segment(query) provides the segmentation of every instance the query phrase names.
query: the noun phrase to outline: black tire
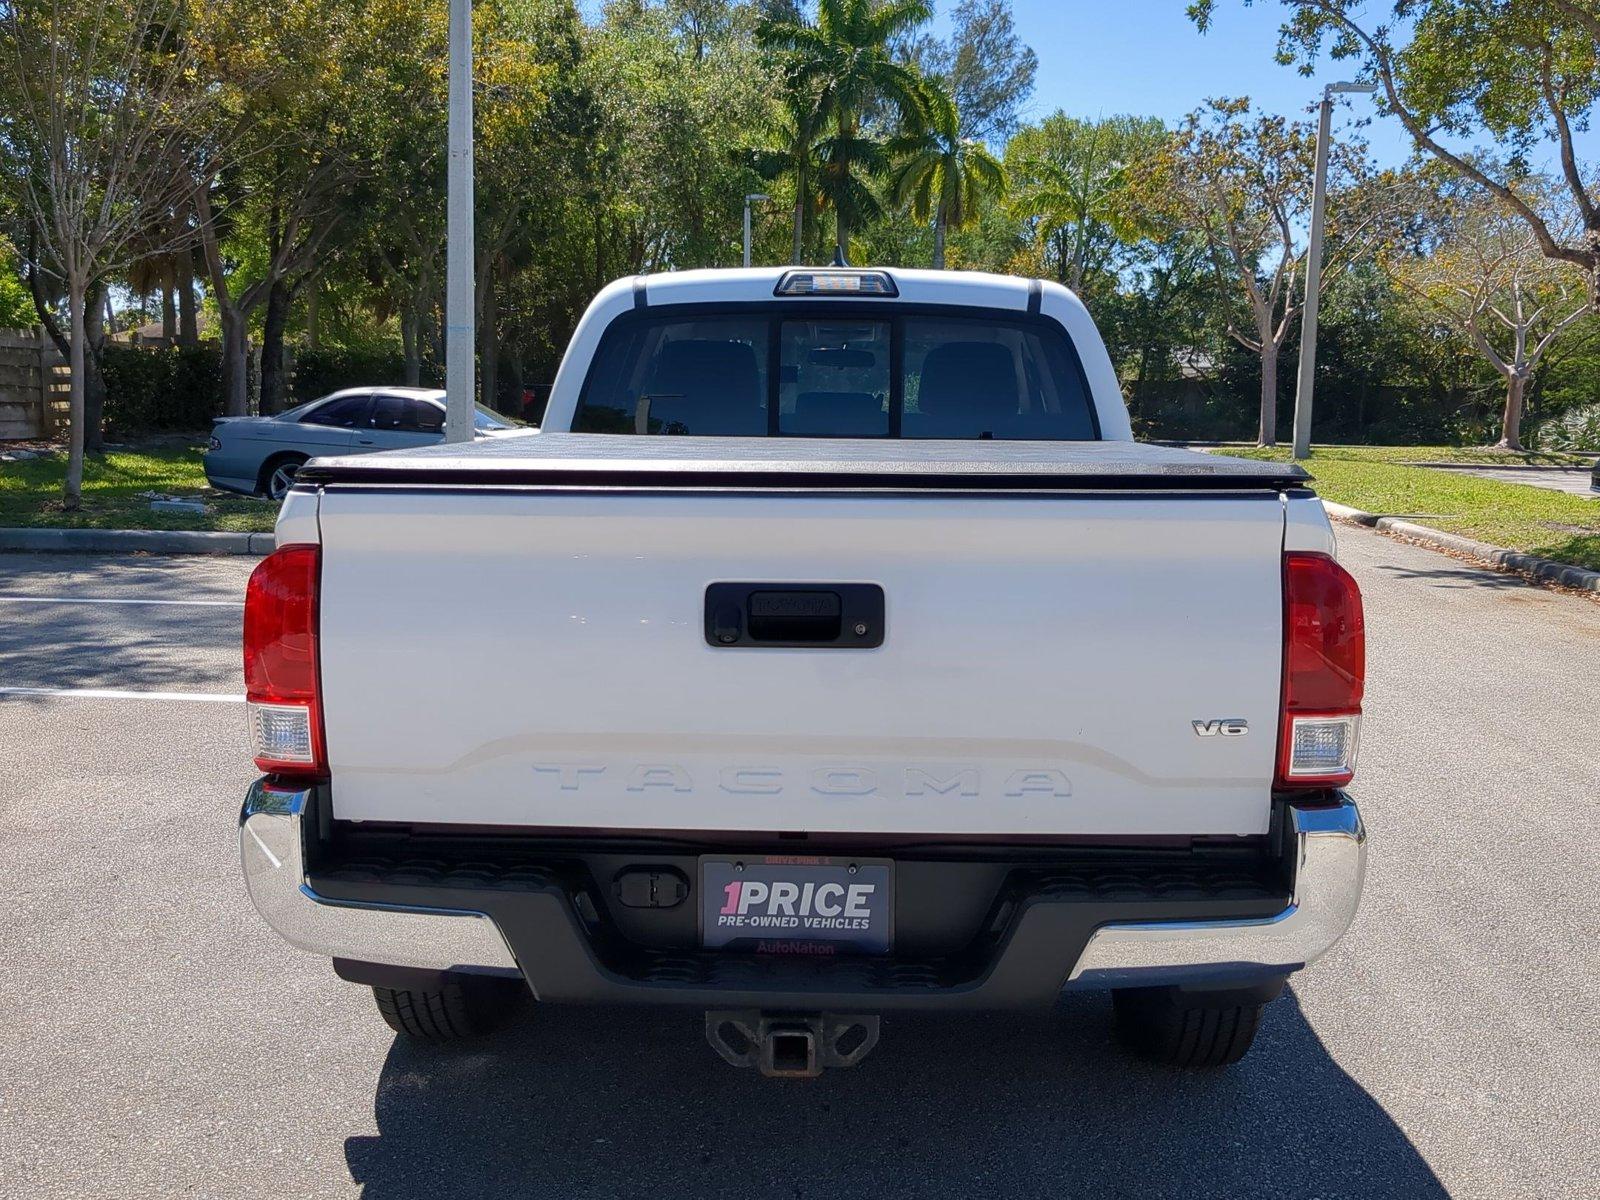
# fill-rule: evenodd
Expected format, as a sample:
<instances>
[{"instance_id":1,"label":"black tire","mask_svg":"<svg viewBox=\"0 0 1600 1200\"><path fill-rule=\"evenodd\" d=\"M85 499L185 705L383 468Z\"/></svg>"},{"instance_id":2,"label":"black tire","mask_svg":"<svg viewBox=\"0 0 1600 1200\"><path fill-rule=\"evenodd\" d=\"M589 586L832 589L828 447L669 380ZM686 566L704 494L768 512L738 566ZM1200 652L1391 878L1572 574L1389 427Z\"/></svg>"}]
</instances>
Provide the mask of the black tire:
<instances>
[{"instance_id":1,"label":"black tire","mask_svg":"<svg viewBox=\"0 0 1600 1200\"><path fill-rule=\"evenodd\" d=\"M1238 1062L1253 1044L1265 1005L1258 995L1218 993L1199 996L1185 994L1174 988L1121 989L1112 993L1117 1032L1125 1044L1151 1060L1182 1070L1218 1068Z\"/></svg>"},{"instance_id":2,"label":"black tire","mask_svg":"<svg viewBox=\"0 0 1600 1200\"><path fill-rule=\"evenodd\" d=\"M274 455L264 463L258 476L257 487L258 494L269 499L281 500L287 488L275 495L280 471L286 473L292 483L293 474L308 460L306 455L294 453Z\"/></svg>"},{"instance_id":3,"label":"black tire","mask_svg":"<svg viewBox=\"0 0 1600 1200\"><path fill-rule=\"evenodd\" d=\"M443 981L437 989L407 989L372 986L379 1014L394 1031L411 1038L433 1042L450 1042L483 1035L496 1027L516 1005L526 988L518 981L484 980Z\"/></svg>"}]
</instances>

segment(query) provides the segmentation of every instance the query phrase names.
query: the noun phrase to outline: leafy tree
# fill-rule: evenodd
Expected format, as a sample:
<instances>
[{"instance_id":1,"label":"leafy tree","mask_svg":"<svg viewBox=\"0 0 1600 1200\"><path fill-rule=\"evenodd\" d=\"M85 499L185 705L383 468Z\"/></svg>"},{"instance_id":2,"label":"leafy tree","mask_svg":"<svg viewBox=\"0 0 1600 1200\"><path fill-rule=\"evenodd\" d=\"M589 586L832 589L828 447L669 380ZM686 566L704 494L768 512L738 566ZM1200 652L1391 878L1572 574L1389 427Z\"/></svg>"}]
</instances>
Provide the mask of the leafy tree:
<instances>
[{"instance_id":1,"label":"leafy tree","mask_svg":"<svg viewBox=\"0 0 1600 1200\"><path fill-rule=\"evenodd\" d=\"M1545 258L1535 232L1495 197L1474 188L1446 194L1439 202L1434 229L1423 254L1407 257L1396 263L1396 279L1475 349L1503 380L1505 392L1498 446L1522 450L1521 430L1527 389L1552 345L1592 311L1581 274L1569 264ZM1547 213L1558 190L1552 180L1516 179L1517 191ZM1560 236L1571 236L1558 217L1546 216L1547 227Z\"/></svg>"},{"instance_id":2,"label":"leafy tree","mask_svg":"<svg viewBox=\"0 0 1600 1200\"><path fill-rule=\"evenodd\" d=\"M187 5L178 0L132 0L119 6L92 0L6 0L0 7L0 183L28 229L31 274L37 288L46 272L60 282L67 299L71 375L68 460L63 501L68 510L79 506L86 437L86 372L91 306L99 308L99 290L112 273L127 266L147 244L142 240L184 199L190 170L214 170L230 144L217 129L223 86L206 91L192 86L198 69Z\"/></svg>"},{"instance_id":3,"label":"leafy tree","mask_svg":"<svg viewBox=\"0 0 1600 1200\"><path fill-rule=\"evenodd\" d=\"M1600 295L1600 181L1593 163L1581 160L1574 133L1587 127L1600 94L1600 11L1591 0L1389 0L1386 22L1360 0L1282 0L1290 11L1281 33L1279 60L1309 71L1324 51L1334 60L1354 60L1380 88L1380 106L1401 121L1420 151L1497 197L1529 228L1543 256L1573 265L1588 275L1592 294ZM1539 150L1553 150L1560 163L1562 202L1554 212L1528 186L1525 166ZM1458 148L1459 139L1478 140L1486 134L1512 151L1498 166ZM1209 26L1216 0L1193 0L1188 11L1203 31Z\"/></svg>"},{"instance_id":4,"label":"leafy tree","mask_svg":"<svg viewBox=\"0 0 1600 1200\"><path fill-rule=\"evenodd\" d=\"M1298 238L1308 219L1314 169L1314 135L1309 125L1269 115L1253 116L1247 99L1214 100L1188 116L1161 153L1141 168L1139 187L1146 210L1176 229L1193 233L1206 243L1211 269L1242 303L1249 323L1227 316L1228 336L1260 357L1261 394L1257 438L1261 445L1276 444L1278 359L1299 310L1298 287L1304 249ZM1325 278L1330 282L1372 243L1373 219L1358 212L1358 202L1371 197L1356 186L1364 175L1364 146L1346 139L1331 155Z\"/></svg>"},{"instance_id":5,"label":"leafy tree","mask_svg":"<svg viewBox=\"0 0 1600 1200\"><path fill-rule=\"evenodd\" d=\"M1141 232L1141 215L1131 188L1130 166L1155 155L1166 141L1166 129L1158 119L1117 116L1091 121L1076 119L1058 111L1037 125L1025 126L1009 141L1005 153L1007 169L1014 186L1011 209L1029 223L1041 245L1041 260L1053 264L1057 280L1075 290L1082 290L1086 276L1106 270L1112 251Z\"/></svg>"},{"instance_id":6,"label":"leafy tree","mask_svg":"<svg viewBox=\"0 0 1600 1200\"><path fill-rule=\"evenodd\" d=\"M275 86L249 88L241 97L241 161L231 170L212 169L196 175L193 185L195 226L222 332L225 413L247 412L247 347L252 316L265 305L268 318L262 356L264 405L271 412L278 394L282 327L288 305L328 262L325 252L367 200L363 189L376 178L378 168L362 114L371 97L365 83L373 45L368 0L285 0L270 11L227 23L208 48L214 80L249 63L274 64Z\"/></svg>"},{"instance_id":7,"label":"leafy tree","mask_svg":"<svg viewBox=\"0 0 1600 1200\"><path fill-rule=\"evenodd\" d=\"M955 101L935 85L926 86L924 104L929 121L921 130L890 142L890 151L902 160L892 174L891 187L896 203L908 204L915 220L926 222L931 215L934 227L933 268L945 268L946 230L960 229L983 204L1003 194L1006 184L1004 167L981 142L962 136Z\"/></svg>"},{"instance_id":8,"label":"leafy tree","mask_svg":"<svg viewBox=\"0 0 1600 1200\"><path fill-rule=\"evenodd\" d=\"M1033 91L1038 62L1035 52L1021 41L1015 29L1010 0L959 0L951 14L952 34L947 41L925 33L909 40L905 56L926 75L938 81L954 96L962 137L986 141L1010 137L1017 127L1020 113Z\"/></svg>"},{"instance_id":9,"label":"leafy tree","mask_svg":"<svg viewBox=\"0 0 1600 1200\"><path fill-rule=\"evenodd\" d=\"M820 171L816 147L822 119L812 98L789 91L777 102L760 145L752 154L753 168L767 183L792 194L791 213L792 240L790 262L801 265L806 259L808 221L815 221L821 203L815 183Z\"/></svg>"},{"instance_id":10,"label":"leafy tree","mask_svg":"<svg viewBox=\"0 0 1600 1200\"><path fill-rule=\"evenodd\" d=\"M890 42L930 19L932 10L928 0L819 0L815 22L763 19L757 36L765 47L785 53L786 84L792 94L810 99L829 132L820 145L819 190L836 214L836 254L847 259L851 224L878 216L882 209L863 173L880 172L889 164L882 140L863 128L863 115L875 104L887 104L900 120L918 126L924 117L924 91L919 71L895 59Z\"/></svg>"}]
</instances>

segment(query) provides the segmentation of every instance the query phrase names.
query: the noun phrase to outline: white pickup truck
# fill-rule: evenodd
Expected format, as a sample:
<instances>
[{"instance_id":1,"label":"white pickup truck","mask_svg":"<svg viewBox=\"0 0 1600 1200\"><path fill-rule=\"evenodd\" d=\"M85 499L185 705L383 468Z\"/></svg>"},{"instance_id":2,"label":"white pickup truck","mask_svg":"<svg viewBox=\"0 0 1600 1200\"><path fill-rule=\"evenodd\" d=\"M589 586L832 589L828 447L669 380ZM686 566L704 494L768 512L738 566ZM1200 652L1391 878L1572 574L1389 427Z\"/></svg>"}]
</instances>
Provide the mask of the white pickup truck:
<instances>
[{"instance_id":1,"label":"white pickup truck","mask_svg":"<svg viewBox=\"0 0 1600 1200\"><path fill-rule=\"evenodd\" d=\"M259 780L243 805L240 841L248 892L271 927L375 993L383 1017L405 1034L442 1039L480 1031L519 996L550 1003L679 1005L705 1011L710 1042L728 1061L782 1077L852 1064L876 1044L881 1013L1053 1006L1067 989L1110 990L1118 1026L1132 1044L1180 1067L1235 1062L1285 978L1329 950L1355 916L1365 869L1365 829L1350 797L1365 666L1361 599L1300 469L1134 443L1113 368L1088 313L1067 290L1039 281L948 272L776 269L690 272L619 281L600 293L575 331L538 436L308 462L282 506L275 551L252 575L245 612L245 674Z\"/></svg>"}]
</instances>

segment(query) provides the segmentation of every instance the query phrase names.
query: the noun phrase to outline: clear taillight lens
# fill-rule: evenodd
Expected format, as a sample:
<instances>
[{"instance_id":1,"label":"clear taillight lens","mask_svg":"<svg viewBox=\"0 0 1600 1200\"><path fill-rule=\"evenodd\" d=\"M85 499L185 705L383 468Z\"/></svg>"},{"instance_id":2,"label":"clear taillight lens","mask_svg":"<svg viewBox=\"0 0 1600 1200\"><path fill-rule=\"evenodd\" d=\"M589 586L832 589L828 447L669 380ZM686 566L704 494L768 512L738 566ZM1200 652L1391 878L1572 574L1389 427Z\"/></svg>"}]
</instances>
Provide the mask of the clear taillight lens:
<instances>
[{"instance_id":1,"label":"clear taillight lens","mask_svg":"<svg viewBox=\"0 0 1600 1200\"><path fill-rule=\"evenodd\" d=\"M1358 743L1365 668L1364 616L1359 588L1352 576L1327 555L1292 551L1284 557L1284 665L1277 781L1279 787L1318 787L1346 785L1353 777Z\"/></svg>"},{"instance_id":2,"label":"clear taillight lens","mask_svg":"<svg viewBox=\"0 0 1600 1200\"><path fill-rule=\"evenodd\" d=\"M293 545L280 548L257 565L248 582L244 614L244 671L248 714L256 765L264 771L305 776L326 775L319 692L318 607L320 552L316 545Z\"/></svg>"}]
</instances>

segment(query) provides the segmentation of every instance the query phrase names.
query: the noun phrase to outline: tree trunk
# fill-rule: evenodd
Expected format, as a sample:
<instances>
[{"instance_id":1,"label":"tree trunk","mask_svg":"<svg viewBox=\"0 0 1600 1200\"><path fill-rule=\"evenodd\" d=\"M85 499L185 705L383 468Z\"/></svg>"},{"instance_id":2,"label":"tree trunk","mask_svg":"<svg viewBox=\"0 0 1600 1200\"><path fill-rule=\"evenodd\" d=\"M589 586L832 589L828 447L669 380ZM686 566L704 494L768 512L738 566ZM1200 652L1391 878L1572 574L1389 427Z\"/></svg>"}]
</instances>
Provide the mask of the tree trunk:
<instances>
[{"instance_id":1,"label":"tree trunk","mask_svg":"<svg viewBox=\"0 0 1600 1200\"><path fill-rule=\"evenodd\" d=\"M792 255L791 260L794 265L801 265L804 260L804 229L805 197L803 191L797 186L797 197L794 208Z\"/></svg>"},{"instance_id":2,"label":"tree trunk","mask_svg":"<svg viewBox=\"0 0 1600 1200\"><path fill-rule=\"evenodd\" d=\"M522 419L527 419L525 408L525 366L521 349L514 349L509 359L512 394L511 402L504 411L509 415Z\"/></svg>"},{"instance_id":3,"label":"tree trunk","mask_svg":"<svg viewBox=\"0 0 1600 1200\"><path fill-rule=\"evenodd\" d=\"M263 415L275 414L281 410L284 391L283 369L284 353L284 332L293 298L293 290L280 278L273 283L269 291L264 317L261 356L259 412Z\"/></svg>"},{"instance_id":4,"label":"tree trunk","mask_svg":"<svg viewBox=\"0 0 1600 1200\"><path fill-rule=\"evenodd\" d=\"M1515 371L1507 377L1507 393L1502 418L1502 431L1497 447L1519 451L1523 449L1520 436L1527 376L1520 371Z\"/></svg>"},{"instance_id":5,"label":"tree trunk","mask_svg":"<svg viewBox=\"0 0 1600 1200\"><path fill-rule=\"evenodd\" d=\"M415 387L420 385L419 317L415 303L407 305L402 311L400 323L404 358L404 381L407 386Z\"/></svg>"},{"instance_id":6,"label":"tree trunk","mask_svg":"<svg viewBox=\"0 0 1600 1200\"><path fill-rule=\"evenodd\" d=\"M198 345L197 309L194 291L194 270L192 252L184 249L177 256L178 345L191 348Z\"/></svg>"},{"instance_id":7,"label":"tree trunk","mask_svg":"<svg viewBox=\"0 0 1600 1200\"><path fill-rule=\"evenodd\" d=\"M1260 353L1262 378L1258 438L1258 446L1276 446L1277 405L1277 373L1279 347L1269 338L1263 338L1262 348Z\"/></svg>"},{"instance_id":8,"label":"tree trunk","mask_svg":"<svg viewBox=\"0 0 1600 1200\"><path fill-rule=\"evenodd\" d=\"M85 302L86 286L81 279L69 276L68 296L69 312L69 357L70 379L69 404L69 455L63 490L63 507L71 512L80 508L84 461L85 362L86 341Z\"/></svg>"},{"instance_id":9,"label":"tree trunk","mask_svg":"<svg viewBox=\"0 0 1600 1200\"><path fill-rule=\"evenodd\" d=\"M933 269L940 270L945 269L946 247L946 215L942 206L936 211L934 229Z\"/></svg>"},{"instance_id":10,"label":"tree trunk","mask_svg":"<svg viewBox=\"0 0 1600 1200\"><path fill-rule=\"evenodd\" d=\"M248 324L245 313L233 305L219 303L218 311L222 335L222 368L225 415L242 416L248 414Z\"/></svg>"},{"instance_id":11,"label":"tree trunk","mask_svg":"<svg viewBox=\"0 0 1600 1200\"><path fill-rule=\"evenodd\" d=\"M162 324L162 337L165 345L174 345L177 340L178 321L176 306L176 291L177 271L175 262L169 257L164 265L161 288Z\"/></svg>"},{"instance_id":12,"label":"tree trunk","mask_svg":"<svg viewBox=\"0 0 1600 1200\"><path fill-rule=\"evenodd\" d=\"M479 376L481 403L490 408L497 408L498 368L498 340L494 261L490 260L483 267L483 294L478 319L480 343L479 352Z\"/></svg>"},{"instance_id":13,"label":"tree trunk","mask_svg":"<svg viewBox=\"0 0 1600 1200\"><path fill-rule=\"evenodd\" d=\"M319 349L320 281L314 280L307 295L306 312L306 348L313 351Z\"/></svg>"},{"instance_id":14,"label":"tree trunk","mask_svg":"<svg viewBox=\"0 0 1600 1200\"><path fill-rule=\"evenodd\" d=\"M86 341L84 359L83 443L85 453L100 453L103 447L103 429L105 392L102 363L105 329L101 318L104 311L103 303L110 293L102 281L89 287L85 295L84 321Z\"/></svg>"}]
</instances>

